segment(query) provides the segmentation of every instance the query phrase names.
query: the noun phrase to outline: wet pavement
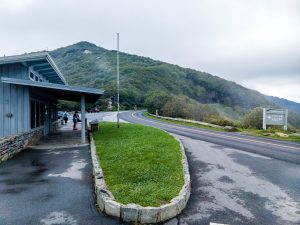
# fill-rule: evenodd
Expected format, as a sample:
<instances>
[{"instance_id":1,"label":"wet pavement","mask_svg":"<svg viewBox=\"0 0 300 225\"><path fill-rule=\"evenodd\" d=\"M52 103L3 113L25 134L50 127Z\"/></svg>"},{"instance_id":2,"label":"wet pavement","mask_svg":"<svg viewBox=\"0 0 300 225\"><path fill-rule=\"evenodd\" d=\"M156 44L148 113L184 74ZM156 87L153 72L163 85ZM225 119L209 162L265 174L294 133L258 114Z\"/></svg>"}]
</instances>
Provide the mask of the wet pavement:
<instances>
[{"instance_id":1,"label":"wet pavement","mask_svg":"<svg viewBox=\"0 0 300 225\"><path fill-rule=\"evenodd\" d=\"M192 138L187 134L186 136L178 135L185 146L192 178L192 193L186 208L180 216L166 223L171 225L207 225L211 222L234 225L300 225L300 165L245 151ZM24 151L15 158L0 165L0 225L25 225L38 224L47 225L62 224L87 225L100 224L122 224L119 220L105 215L97 211L93 192L89 146L78 146L60 149L53 148L55 140L49 136L48 142L53 144L46 149L44 144L40 144L41 149L37 148L28 151ZM94 118L115 120L112 113L101 113L97 115L89 115Z\"/></svg>"},{"instance_id":2,"label":"wet pavement","mask_svg":"<svg viewBox=\"0 0 300 225\"><path fill-rule=\"evenodd\" d=\"M28 151L24 151L15 158L0 165L0 225L21 225L42 224L46 225L57 224L70 224L74 225L79 224L103 224L107 225L112 224L121 224L118 219L111 218L97 211L93 193L93 186L91 174L91 170L89 146L66 149L45 150L33 149Z\"/></svg>"},{"instance_id":3,"label":"wet pavement","mask_svg":"<svg viewBox=\"0 0 300 225\"><path fill-rule=\"evenodd\" d=\"M274 159L267 157L234 149L178 135L178 138L182 140L186 149L192 180L192 192L189 203L183 213L178 218L181 225L208 225L212 222L224 224L237 225L293 225L300 224L300 166L296 164Z\"/></svg>"},{"instance_id":4,"label":"wet pavement","mask_svg":"<svg viewBox=\"0 0 300 225\"><path fill-rule=\"evenodd\" d=\"M153 120L144 117L139 113L127 112L121 114L121 118L131 122L154 126L174 134L182 141L186 151L192 183L192 192L188 203L182 214L178 216L174 224L187 225L207 225L214 223L236 225L300 225L300 148L299 144L252 137L240 136L228 132L224 133L199 129Z\"/></svg>"}]
</instances>

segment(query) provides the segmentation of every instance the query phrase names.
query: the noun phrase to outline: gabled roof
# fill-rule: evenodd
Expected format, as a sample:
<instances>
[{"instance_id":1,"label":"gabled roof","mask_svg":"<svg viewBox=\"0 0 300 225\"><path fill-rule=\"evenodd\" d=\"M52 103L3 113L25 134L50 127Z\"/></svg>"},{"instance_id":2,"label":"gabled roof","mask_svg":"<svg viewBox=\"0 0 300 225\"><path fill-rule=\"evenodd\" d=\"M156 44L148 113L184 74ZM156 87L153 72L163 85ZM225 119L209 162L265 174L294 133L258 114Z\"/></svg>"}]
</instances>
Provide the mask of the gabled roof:
<instances>
[{"instance_id":1,"label":"gabled roof","mask_svg":"<svg viewBox=\"0 0 300 225\"><path fill-rule=\"evenodd\" d=\"M17 63L21 63L24 65L28 67L32 67L35 71L42 75L48 80L52 83L63 84L67 85L67 83L64 77L60 71L47 51L42 51L44 52L38 52L19 55L9 56L0 57L0 65L6 64Z\"/></svg>"}]
</instances>

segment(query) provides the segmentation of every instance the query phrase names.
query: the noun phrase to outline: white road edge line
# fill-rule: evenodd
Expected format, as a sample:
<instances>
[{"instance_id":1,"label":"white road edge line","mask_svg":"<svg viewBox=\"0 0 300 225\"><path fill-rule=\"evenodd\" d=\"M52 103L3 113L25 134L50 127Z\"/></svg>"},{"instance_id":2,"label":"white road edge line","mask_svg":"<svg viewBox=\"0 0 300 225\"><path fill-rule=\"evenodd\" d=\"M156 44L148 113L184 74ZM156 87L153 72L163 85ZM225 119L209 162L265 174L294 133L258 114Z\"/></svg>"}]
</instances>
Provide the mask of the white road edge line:
<instances>
[{"instance_id":1,"label":"white road edge line","mask_svg":"<svg viewBox=\"0 0 300 225\"><path fill-rule=\"evenodd\" d=\"M214 223L210 222L210 225L228 225L230 224L226 224Z\"/></svg>"},{"instance_id":2,"label":"white road edge line","mask_svg":"<svg viewBox=\"0 0 300 225\"><path fill-rule=\"evenodd\" d=\"M213 135L221 137L224 137L232 139L239 140L247 141L256 143L270 145L280 147L293 149L300 150L300 148L295 147L291 146L282 145L268 142L258 141L250 139L237 137L230 136L222 134L216 133L213 134ZM191 131L195 132L195 131L200 133L207 134L211 134L213 133L202 131L203 130L198 130L181 127L179 128L181 129ZM177 128L179 127L167 124L154 121L152 121L150 122L155 123L167 126L173 128ZM150 121L148 120L147 120L137 117L135 114L139 112L133 112L132 115L132 117L137 118L135 119L142 120L148 122Z\"/></svg>"}]
</instances>

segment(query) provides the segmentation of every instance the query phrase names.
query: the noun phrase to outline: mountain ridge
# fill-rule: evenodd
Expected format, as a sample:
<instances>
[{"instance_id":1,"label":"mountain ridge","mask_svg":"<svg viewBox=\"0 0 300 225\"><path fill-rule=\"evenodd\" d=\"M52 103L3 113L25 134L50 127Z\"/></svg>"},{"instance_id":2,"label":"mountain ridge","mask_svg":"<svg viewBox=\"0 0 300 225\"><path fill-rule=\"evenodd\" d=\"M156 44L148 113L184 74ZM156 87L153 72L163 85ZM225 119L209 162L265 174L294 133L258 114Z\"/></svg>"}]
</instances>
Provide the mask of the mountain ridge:
<instances>
[{"instance_id":1,"label":"mountain ridge","mask_svg":"<svg viewBox=\"0 0 300 225\"><path fill-rule=\"evenodd\" d=\"M124 109L134 108L133 106L143 107L145 99L150 92L157 91L162 91L172 95L184 95L203 104L219 104L225 107L229 107L236 111L241 115L250 110L256 107L264 106L269 107L276 107L273 100L269 98L257 91L246 88L239 84L205 72L201 72L194 69L180 67L180 66L141 56L120 52L120 76L121 90L120 101ZM59 67L66 78L69 84L101 88L107 90L105 97L110 98L114 101L116 94L116 51L103 48L89 42L83 41L51 51L50 54ZM280 107L282 102L276 102Z\"/></svg>"},{"instance_id":2,"label":"mountain ridge","mask_svg":"<svg viewBox=\"0 0 300 225\"><path fill-rule=\"evenodd\" d=\"M300 103L283 98L278 97L274 96L270 96L266 95L266 100L267 98L270 102L271 101L277 105L278 105L284 108L288 108L288 109L298 113L300 113Z\"/></svg>"}]
</instances>

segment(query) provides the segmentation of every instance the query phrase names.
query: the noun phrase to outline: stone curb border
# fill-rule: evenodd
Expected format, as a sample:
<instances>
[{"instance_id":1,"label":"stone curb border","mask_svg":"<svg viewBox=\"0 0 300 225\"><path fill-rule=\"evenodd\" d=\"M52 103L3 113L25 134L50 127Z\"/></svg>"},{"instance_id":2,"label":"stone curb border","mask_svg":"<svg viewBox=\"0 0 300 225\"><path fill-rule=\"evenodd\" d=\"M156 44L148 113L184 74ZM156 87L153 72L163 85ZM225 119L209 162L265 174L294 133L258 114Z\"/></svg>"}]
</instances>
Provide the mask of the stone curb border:
<instances>
[{"instance_id":1,"label":"stone curb border","mask_svg":"<svg viewBox=\"0 0 300 225\"><path fill-rule=\"evenodd\" d=\"M103 172L100 165L96 152L96 148L93 137L90 131L90 138L91 142L90 144L94 178L95 186L96 200L100 210L105 213L109 215L121 218L124 222L136 222L144 224L151 223L157 223L165 221L170 219L176 216L181 213L186 206L190 196L191 190L191 182L187 159L186 157L184 148L181 142L178 138L171 134L180 144L180 146L182 153L182 159L184 178L184 184L178 196L174 197L168 204L163 205L159 207L145 207L135 204L131 203L126 205L120 203L116 201L112 193L108 189L105 183Z\"/></svg>"}]
</instances>

